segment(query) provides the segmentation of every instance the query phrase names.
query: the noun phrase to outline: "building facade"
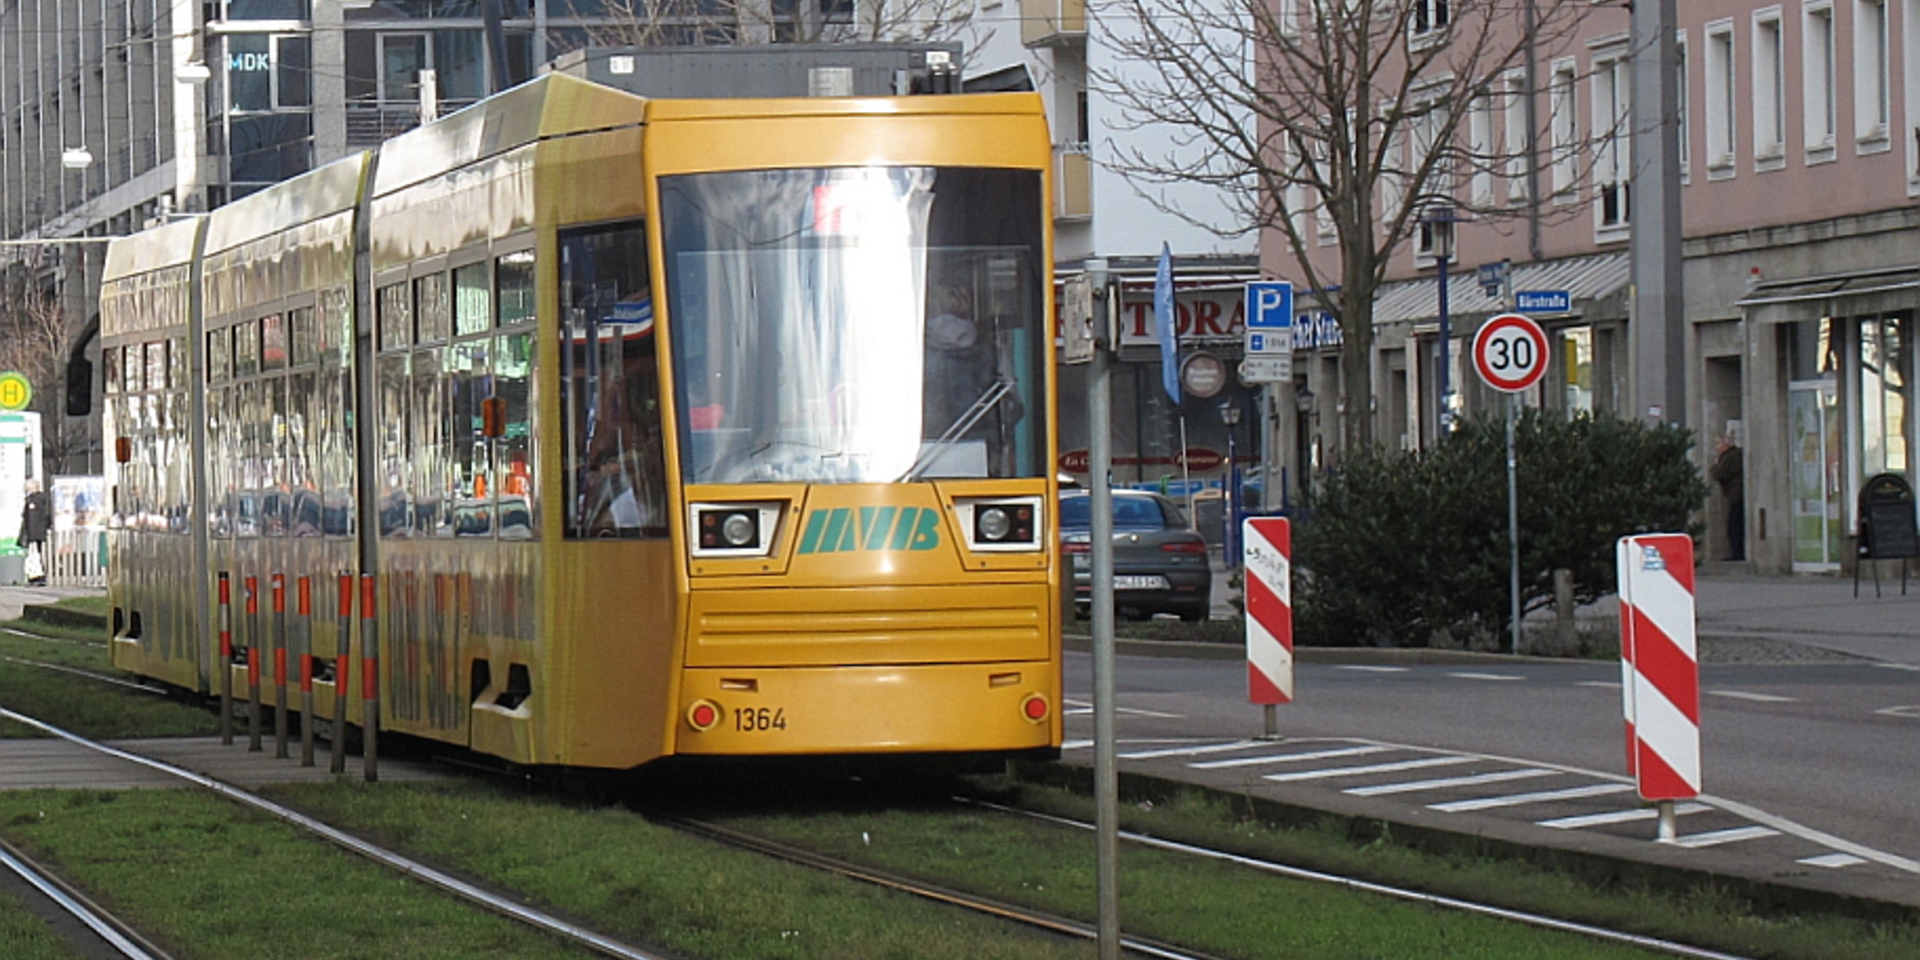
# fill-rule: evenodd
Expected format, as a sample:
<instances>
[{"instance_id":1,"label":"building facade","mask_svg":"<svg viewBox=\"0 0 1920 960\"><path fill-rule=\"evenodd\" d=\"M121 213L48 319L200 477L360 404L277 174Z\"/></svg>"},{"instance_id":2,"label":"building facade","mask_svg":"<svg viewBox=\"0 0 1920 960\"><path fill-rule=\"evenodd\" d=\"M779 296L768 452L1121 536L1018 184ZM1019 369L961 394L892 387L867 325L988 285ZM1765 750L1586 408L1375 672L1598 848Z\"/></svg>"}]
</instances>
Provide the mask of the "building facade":
<instances>
[{"instance_id":1,"label":"building facade","mask_svg":"<svg viewBox=\"0 0 1920 960\"><path fill-rule=\"evenodd\" d=\"M1743 526L1745 562L1765 573L1851 570L1860 534L1859 491L1883 472L1914 481L1914 321L1920 306L1920 0L1707 0L1679 5L1677 62L1683 239L1685 415L1705 470L1725 440L1743 448L1744 478L1733 491L1716 485L1706 512L1708 557L1734 557L1731 531ZM1576 32L1545 45L1490 96L1466 105L1458 136L1486 155L1511 158L1455 175L1450 201L1463 209L1512 208L1511 216L1473 216L1454 226L1444 373L1466 411L1491 409L1496 396L1480 384L1465 353L1480 322L1511 307L1513 291L1567 292L1568 307L1533 313L1549 333L1553 363L1526 402L1566 411L1607 410L1633 417L1629 255L1632 161L1626 142L1631 119L1628 12L1595 7ZM1441 428L1440 262L1424 231L1398 252L1376 306L1371 415L1381 441L1410 450L1432 442ZM1338 371L1323 355L1303 355L1295 361L1314 391L1331 396ZM1279 278L1300 272L1293 250L1267 242L1261 265ZM1329 418L1356 414L1319 405L1303 418L1303 435L1338 432ZM1309 252L1336 264L1335 248ZM1505 270L1507 284L1481 286Z\"/></svg>"}]
</instances>

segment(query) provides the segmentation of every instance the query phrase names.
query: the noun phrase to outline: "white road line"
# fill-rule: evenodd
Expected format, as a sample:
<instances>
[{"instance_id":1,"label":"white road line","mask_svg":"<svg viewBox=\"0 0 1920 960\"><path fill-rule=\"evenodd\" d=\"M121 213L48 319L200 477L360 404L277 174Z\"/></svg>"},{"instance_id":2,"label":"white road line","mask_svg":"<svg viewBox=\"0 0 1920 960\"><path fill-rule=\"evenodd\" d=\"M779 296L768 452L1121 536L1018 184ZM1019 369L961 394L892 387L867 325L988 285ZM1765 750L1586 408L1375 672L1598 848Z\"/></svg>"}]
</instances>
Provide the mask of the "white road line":
<instances>
[{"instance_id":1,"label":"white road line","mask_svg":"<svg viewBox=\"0 0 1920 960\"><path fill-rule=\"evenodd\" d=\"M1832 869L1842 868L1867 863L1865 859L1845 853L1834 853L1798 859L1798 863Z\"/></svg>"},{"instance_id":2,"label":"white road line","mask_svg":"<svg viewBox=\"0 0 1920 960\"><path fill-rule=\"evenodd\" d=\"M1881 668L1920 672L1920 664L1895 663L1881 662L1874 665Z\"/></svg>"},{"instance_id":3,"label":"white road line","mask_svg":"<svg viewBox=\"0 0 1920 960\"><path fill-rule=\"evenodd\" d=\"M1477 758L1467 756L1440 756L1416 760L1352 767L1326 768L1282 774L1265 775L1263 779L1275 782L1288 782L1387 773L1472 762Z\"/></svg>"},{"instance_id":4,"label":"white road line","mask_svg":"<svg viewBox=\"0 0 1920 960\"><path fill-rule=\"evenodd\" d=\"M1765 703L1793 703L1798 701L1794 698L1761 693L1733 690L1705 690L1707 695Z\"/></svg>"},{"instance_id":5,"label":"white road line","mask_svg":"<svg viewBox=\"0 0 1920 960\"><path fill-rule=\"evenodd\" d=\"M1876 714L1903 718L1920 719L1920 705L1905 705L1883 708L1875 711Z\"/></svg>"},{"instance_id":6,"label":"white road line","mask_svg":"<svg viewBox=\"0 0 1920 960\"><path fill-rule=\"evenodd\" d=\"M1600 688L1617 690L1622 686L1621 682L1615 681L1580 681L1575 684L1576 686Z\"/></svg>"},{"instance_id":7,"label":"white road line","mask_svg":"<svg viewBox=\"0 0 1920 960\"><path fill-rule=\"evenodd\" d=\"M1410 668L1397 666L1363 665L1337 665L1336 669L1353 671L1383 673L1401 673L1408 672Z\"/></svg>"},{"instance_id":8,"label":"white road line","mask_svg":"<svg viewBox=\"0 0 1920 960\"><path fill-rule=\"evenodd\" d=\"M1466 812L1535 803L1594 797L1632 791L1634 787L1628 784L1603 783L1554 790L1448 802L1428 805L1429 809L1444 812Z\"/></svg>"},{"instance_id":9,"label":"white road line","mask_svg":"<svg viewBox=\"0 0 1920 960\"><path fill-rule=\"evenodd\" d=\"M1545 776L1559 775L1557 771L1535 768L1510 770L1458 777L1405 782L1346 789L1344 793L1356 796L1377 796L1467 786L1472 786Z\"/></svg>"},{"instance_id":10,"label":"white road line","mask_svg":"<svg viewBox=\"0 0 1920 960\"><path fill-rule=\"evenodd\" d=\"M1539 821L1535 825L1559 829L1571 829L1655 819L1659 816L1656 808L1646 807ZM1692 814L1712 809L1706 805L1695 803L1682 803L1675 806L1676 815Z\"/></svg>"},{"instance_id":11,"label":"white road line","mask_svg":"<svg viewBox=\"0 0 1920 960\"><path fill-rule=\"evenodd\" d=\"M1164 719L1185 719L1184 715L1167 713L1137 708L1115 707L1116 714ZM1089 701L1083 701L1071 699L1063 699L1063 706L1074 709L1063 709L1063 715L1091 715L1094 705Z\"/></svg>"},{"instance_id":12,"label":"white road line","mask_svg":"<svg viewBox=\"0 0 1920 960\"><path fill-rule=\"evenodd\" d=\"M1520 681L1526 678L1515 675L1508 675L1474 672L1449 672L1447 676L1464 679L1491 681Z\"/></svg>"},{"instance_id":13,"label":"white road line","mask_svg":"<svg viewBox=\"0 0 1920 960\"><path fill-rule=\"evenodd\" d=\"M1088 749L1094 747L1094 741L1090 739L1083 740L1066 740L1062 742L1062 750L1069 750Z\"/></svg>"},{"instance_id":14,"label":"white road line","mask_svg":"<svg viewBox=\"0 0 1920 960\"><path fill-rule=\"evenodd\" d=\"M1190 756L1233 751L1261 746L1271 746L1260 741L1248 740L1231 742L1168 748L1130 753L1118 754L1117 759L1135 760L1155 759L1176 756Z\"/></svg>"},{"instance_id":15,"label":"white road line","mask_svg":"<svg viewBox=\"0 0 1920 960\"><path fill-rule=\"evenodd\" d=\"M1294 754L1280 754L1193 763L1189 765L1192 769L1207 770L1275 763L1280 763L1327 759L1385 752L1393 748L1381 745L1332 749Z\"/></svg>"},{"instance_id":16,"label":"white road line","mask_svg":"<svg viewBox=\"0 0 1920 960\"><path fill-rule=\"evenodd\" d=\"M1695 849L1729 843L1780 835L1779 831L1760 826L1747 826L1678 837L1673 841L1676 845L1690 849Z\"/></svg>"}]
</instances>

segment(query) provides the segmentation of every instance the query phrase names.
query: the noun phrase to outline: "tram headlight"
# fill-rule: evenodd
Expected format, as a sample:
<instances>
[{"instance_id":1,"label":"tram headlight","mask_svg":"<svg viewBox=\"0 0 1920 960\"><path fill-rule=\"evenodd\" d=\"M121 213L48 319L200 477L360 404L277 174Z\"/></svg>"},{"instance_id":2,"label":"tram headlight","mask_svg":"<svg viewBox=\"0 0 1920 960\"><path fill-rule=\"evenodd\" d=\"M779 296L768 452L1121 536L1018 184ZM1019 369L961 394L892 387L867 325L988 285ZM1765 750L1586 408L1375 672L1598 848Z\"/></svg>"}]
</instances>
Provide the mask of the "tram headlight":
<instances>
[{"instance_id":1,"label":"tram headlight","mask_svg":"<svg viewBox=\"0 0 1920 960\"><path fill-rule=\"evenodd\" d=\"M1040 498L1035 497L957 500L955 506L969 534L969 548L977 552L1033 551L1039 549L1039 536L1043 529Z\"/></svg>"},{"instance_id":2,"label":"tram headlight","mask_svg":"<svg viewBox=\"0 0 1920 960\"><path fill-rule=\"evenodd\" d=\"M690 507L692 553L698 557L752 557L765 556L771 547L771 536L778 524L784 505L780 503L695 503Z\"/></svg>"}]
</instances>

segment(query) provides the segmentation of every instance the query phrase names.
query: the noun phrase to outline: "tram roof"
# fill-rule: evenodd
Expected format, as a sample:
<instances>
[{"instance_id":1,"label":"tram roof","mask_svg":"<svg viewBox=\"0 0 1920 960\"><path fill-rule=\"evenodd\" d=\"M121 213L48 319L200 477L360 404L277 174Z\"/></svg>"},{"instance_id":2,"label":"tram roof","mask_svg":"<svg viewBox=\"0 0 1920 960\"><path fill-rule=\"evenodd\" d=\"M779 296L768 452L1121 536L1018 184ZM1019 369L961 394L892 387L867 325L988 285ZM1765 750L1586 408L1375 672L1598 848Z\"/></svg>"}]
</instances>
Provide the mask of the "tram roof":
<instances>
[{"instance_id":1,"label":"tram roof","mask_svg":"<svg viewBox=\"0 0 1920 960\"><path fill-rule=\"evenodd\" d=\"M376 197L478 161L543 139L642 124L647 100L620 90L567 75L550 73L527 81L445 117L395 137L382 146L373 184Z\"/></svg>"},{"instance_id":2,"label":"tram roof","mask_svg":"<svg viewBox=\"0 0 1920 960\"><path fill-rule=\"evenodd\" d=\"M354 209L358 202L368 154L360 152L330 163L221 206L208 215L208 232L204 249L209 253L220 252L254 239L318 219Z\"/></svg>"},{"instance_id":3,"label":"tram roof","mask_svg":"<svg viewBox=\"0 0 1920 960\"><path fill-rule=\"evenodd\" d=\"M112 241L108 247L103 267L102 282L109 283L130 276L189 263L193 257L197 235L204 218L195 217L172 222Z\"/></svg>"},{"instance_id":4,"label":"tram roof","mask_svg":"<svg viewBox=\"0 0 1920 960\"><path fill-rule=\"evenodd\" d=\"M804 97L769 99L664 99L647 101L647 121L662 122L731 119L829 117L888 115L906 116L959 115L1045 115L1040 96L1031 92L879 97Z\"/></svg>"}]
</instances>

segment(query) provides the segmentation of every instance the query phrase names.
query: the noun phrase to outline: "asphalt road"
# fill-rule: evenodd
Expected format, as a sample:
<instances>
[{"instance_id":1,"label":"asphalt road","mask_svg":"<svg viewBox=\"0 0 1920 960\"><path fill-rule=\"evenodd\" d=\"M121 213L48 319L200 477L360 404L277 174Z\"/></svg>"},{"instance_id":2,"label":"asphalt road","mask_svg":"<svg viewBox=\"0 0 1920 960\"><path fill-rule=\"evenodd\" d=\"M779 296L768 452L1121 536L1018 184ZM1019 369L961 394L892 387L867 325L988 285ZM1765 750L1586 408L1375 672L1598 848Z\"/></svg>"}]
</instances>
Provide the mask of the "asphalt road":
<instances>
[{"instance_id":1,"label":"asphalt road","mask_svg":"<svg viewBox=\"0 0 1920 960\"><path fill-rule=\"evenodd\" d=\"M1611 663L1490 661L1466 665L1301 664L1296 667L1296 702L1276 709L1279 743L1261 743L1263 711L1247 703L1242 661L1122 656L1116 673L1120 767L1249 791L1316 808L1425 822L1551 844L1612 843L1608 852L1671 858L1675 850L1648 850L1656 831L1626 785L1619 666ZM1769 879L1801 877L1819 886L1920 904L1920 711L1920 670L1860 661L1852 663L1712 665L1702 667L1702 765L1707 807L1681 817L1682 843L1701 866ZM1068 657L1068 760L1091 763L1091 657L1077 652Z\"/></svg>"}]
</instances>

